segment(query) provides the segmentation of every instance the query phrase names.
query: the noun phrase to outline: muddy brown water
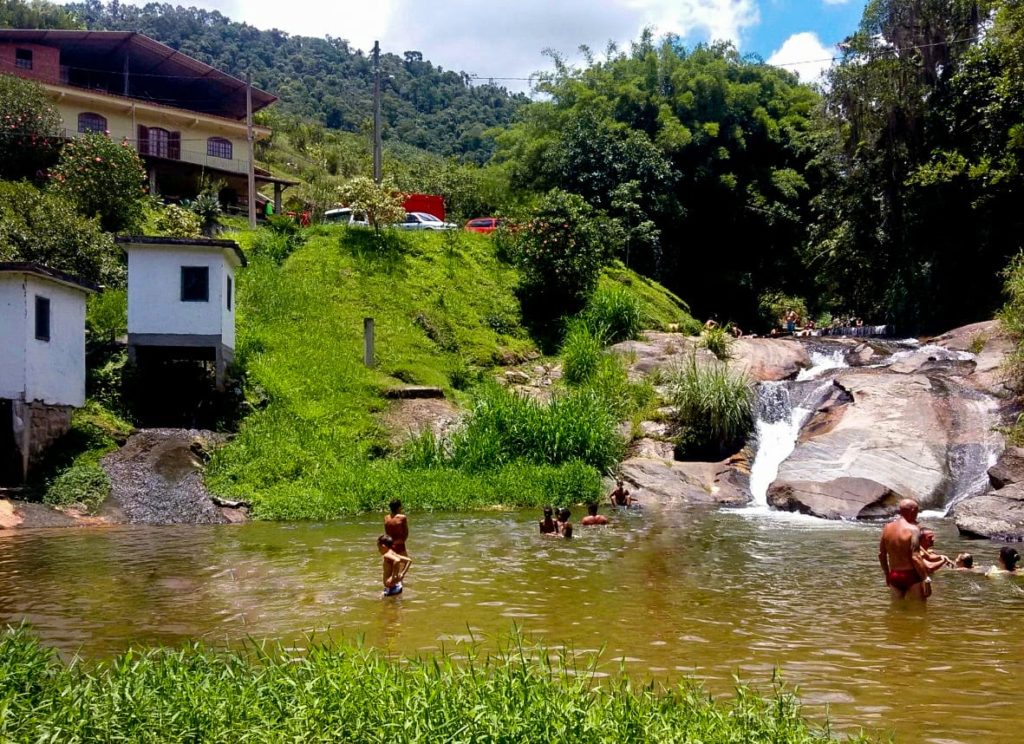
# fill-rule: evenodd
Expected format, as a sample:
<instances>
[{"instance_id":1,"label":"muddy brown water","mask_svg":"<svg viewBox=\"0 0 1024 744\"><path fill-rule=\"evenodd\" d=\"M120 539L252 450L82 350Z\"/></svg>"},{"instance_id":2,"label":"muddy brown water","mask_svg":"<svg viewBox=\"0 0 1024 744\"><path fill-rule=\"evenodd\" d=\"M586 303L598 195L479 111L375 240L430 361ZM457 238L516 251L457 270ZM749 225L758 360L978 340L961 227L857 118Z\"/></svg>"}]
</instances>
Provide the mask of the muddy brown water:
<instances>
[{"instance_id":1,"label":"muddy brown water","mask_svg":"<svg viewBox=\"0 0 1024 744\"><path fill-rule=\"evenodd\" d=\"M776 668L789 686L797 686L807 715L845 733L861 727L908 742L1017 742L1024 727L1024 580L942 571L935 577L935 594L926 609L891 604L876 560L879 527L720 511L649 509L644 515L614 516L610 528L577 528L578 539L568 542L539 537L533 512L411 515L410 551L416 561L400 599L379 599L380 563L374 544L381 519L368 517L327 524L250 524L242 526L137 527L0 533L0 621L26 622L66 656L107 657L133 644L179 644L196 637L214 645L264 637L302 648L310 635L362 640L390 654L413 655L445 650L461 655L472 642L491 649L517 627L530 639L583 655L601 652L601 671L671 682L688 675L701 679L712 693L729 693L735 675L768 691ZM972 551L983 566L991 564L998 545L961 540L948 522L932 519L943 552Z\"/></svg>"}]
</instances>

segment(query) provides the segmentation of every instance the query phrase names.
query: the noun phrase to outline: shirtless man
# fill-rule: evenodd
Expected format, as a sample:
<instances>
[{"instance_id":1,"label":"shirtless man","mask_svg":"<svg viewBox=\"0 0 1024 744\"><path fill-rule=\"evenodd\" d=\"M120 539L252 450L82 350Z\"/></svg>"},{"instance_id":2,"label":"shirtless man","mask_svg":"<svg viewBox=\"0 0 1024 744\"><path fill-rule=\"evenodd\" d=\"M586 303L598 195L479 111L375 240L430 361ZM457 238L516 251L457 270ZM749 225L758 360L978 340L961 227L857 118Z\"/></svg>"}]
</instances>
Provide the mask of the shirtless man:
<instances>
[{"instance_id":1,"label":"shirtless man","mask_svg":"<svg viewBox=\"0 0 1024 744\"><path fill-rule=\"evenodd\" d=\"M393 548L395 552L401 555L408 555L406 547L406 543L409 532L408 524L406 515L401 513L402 505L401 501L396 499L390 502L389 506L390 510L390 515L386 516L384 522L384 528L385 532L394 542Z\"/></svg>"},{"instance_id":2,"label":"shirtless man","mask_svg":"<svg viewBox=\"0 0 1024 744\"><path fill-rule=\"evenodd\" d=\"M403 589L402 581L411 564L411 559L394 551L394 542L390 536L382 535L377 539L378 550L383 558L383 582L384 586L383 597L394 596L402 593Z\"/></svg>"},{"instance_id":3,"label":"shirtless man","mask_svg":"<svg viewBox=\"0 0 1024 744\"><path fill-rule=\"evenodd\" d=\"M894 599L902 599L909 596L925 600L923 582L930 582L927 568L918 551L920 539L920 529L917 522L919 508L917 502L912 499L902 499L898 506L899 516L885 526L882 532L879 549L879 560L885 579Z\"/></svg>"},{"instance_id":4,"label":"shirtless man","mask_svg":"<svg viewBox=\"0 0 1024 744\"><path fill-rule=\"evenodd\" d=\"M546 506L543 510L543 518L539 523L540 534L548 536L558 536L559 532L559 527L553 516L553 510L551 506Z\"/></svg>"},{"instance_id":5,"label":"shirtless man","mask_svg":"<svg viewBox=\"0 0 1024 744\"><path fill-rule=\"evenodd\" d=\"M616 487L609 495L610 504L614 507L628 507L635 503L638 503L638 500L630 495L630 491L624 488L624 483L622 479L616 479Z\"/></svg>"},{"instance_id":6,"label":"shirtless man","mask_svg":"<svg viewBox=\"0 0 1024 744\"><path fill-rule=\"evenodd\" d=\"M598 504L595 502L591 502L587 504L588 514L581 521L582 526L590 526L607 525L610 521L604 516L598 514Z\"/></svg>"}]
</instances>

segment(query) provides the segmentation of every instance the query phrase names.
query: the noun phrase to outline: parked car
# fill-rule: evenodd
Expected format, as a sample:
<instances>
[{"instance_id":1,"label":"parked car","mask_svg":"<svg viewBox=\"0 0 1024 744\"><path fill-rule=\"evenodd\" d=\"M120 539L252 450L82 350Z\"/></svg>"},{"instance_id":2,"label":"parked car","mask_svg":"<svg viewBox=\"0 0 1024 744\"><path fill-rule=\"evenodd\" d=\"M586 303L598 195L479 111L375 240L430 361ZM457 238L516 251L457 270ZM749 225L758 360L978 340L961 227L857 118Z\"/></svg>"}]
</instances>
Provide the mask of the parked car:
<instances>
[{"instance_id":1,"label":"parked car","mask_svg":"<svg viewBox=\"0 0 1024 744\"><path fill-rule=\"evenodd\" d=\"M327 224L343 224L351 226L355 226L364 227L368 226L366 215L354 212L351 208L344 207L327 210L324 214L323 221Z\"/></svg>"},{"instance_id":2,"label":"parked car","mask_svg":"<svg viewBox=\"0 0 1024 744\"><path fill-rule=\"evenodd\" d=\"M456 229L458 225L444 221L433 215L423 212L407 212L403 221L395 225L397 228L407 230L443 230Z\"/></svg>"},{"instance_id":3,"label":"parked car","mask_svg":"<svg viewBox=\"0 0 1024 744\"><path fill-rule=\"evenodd\" d=\"M475 218L468 221L464 228L467 231L481 233L490 233L497 229L501 223L500 218L490 217Z\"/></svg>"}]
</instances>

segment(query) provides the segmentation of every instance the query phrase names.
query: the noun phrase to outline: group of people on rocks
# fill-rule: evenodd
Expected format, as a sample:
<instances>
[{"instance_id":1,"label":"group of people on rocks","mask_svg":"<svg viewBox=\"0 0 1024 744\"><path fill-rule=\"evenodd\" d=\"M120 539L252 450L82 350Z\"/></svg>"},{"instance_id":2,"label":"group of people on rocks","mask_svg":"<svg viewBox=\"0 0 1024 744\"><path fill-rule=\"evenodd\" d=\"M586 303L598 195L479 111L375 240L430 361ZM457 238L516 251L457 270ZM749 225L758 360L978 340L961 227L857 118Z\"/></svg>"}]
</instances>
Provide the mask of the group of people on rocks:
<instances>
[{"instance_id":1,"label":"group of people on rocks","mask_svg":"<svg viewBox=\"0 0 1024 744\"><path fill-rule=\"evenodd\" d=\"M569 509L564 507L556 510L549 506L543 508L543 517L539 522L539 530L541 535L566 539L573 539L573 526L571 522L571 513ZM624 486L623 480L617 479L615 488L609 493L609 501L613 509L624 508L630 508L638 506L639 502ZM608 525L609 521L607 517L598 513L598 503L593 501L587 504L588 514L580 521L583 527Z\"/></svg>"},{"instance_id":2,"label":"group of people on rocks","mask_svg":"<svg viewBox=\"0 0 1024 744\"><path fill-rule=\"evenodd\" d=\"M934 551L935 534L918 523L919 505L914 499L904 499L898 503L898 516L883 528L879 548L879 560L886 582L894 599L910 598L925 601L932 593L932 575L941 568L948 567L959 571L981 572L974 567L974 557L969 553L959 553L955 560ZM1009 546L1002 546L996 562L985 574L991 576L1002 574L1016 574L1020 556L1017 550Z\"/></svg>"}]
</instances>

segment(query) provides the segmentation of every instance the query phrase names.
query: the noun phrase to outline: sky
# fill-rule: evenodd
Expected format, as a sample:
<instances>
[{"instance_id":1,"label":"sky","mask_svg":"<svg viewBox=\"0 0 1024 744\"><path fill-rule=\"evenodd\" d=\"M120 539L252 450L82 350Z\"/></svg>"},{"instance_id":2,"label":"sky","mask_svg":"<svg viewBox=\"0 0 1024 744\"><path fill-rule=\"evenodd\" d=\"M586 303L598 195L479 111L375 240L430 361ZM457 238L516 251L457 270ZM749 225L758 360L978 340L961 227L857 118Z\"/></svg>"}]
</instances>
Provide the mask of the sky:
<instances>
[{"instance_id":1,"label":"sky","mask_svg":"<svg viewBox=\"0 0 1024 744\"><path fill-rule=\"evenodd\" d=\"M646 27L652 27L657 35L672 31L689 44L722 39L734 42L742 53L756 53L769 62L797 71L803 81L816 81L829 65L837 44L856 29L866 0L484 0L338 0L329 4L319 0L177 0L182 5L216 9L233 20L246 22L260 29L276 28L294 35L335 37L348 40L355 48L369 50L378 39L384 52L422 51L424 58L443 67L491 79L513 90L528 90L530 73L551 68L543 50L554 49L570 62L580 61L579 45L587 45L600 55L611 40L624 49ZM143 5L150 0L121 0L130 4Z\"/></svg>"}]
</instances>

